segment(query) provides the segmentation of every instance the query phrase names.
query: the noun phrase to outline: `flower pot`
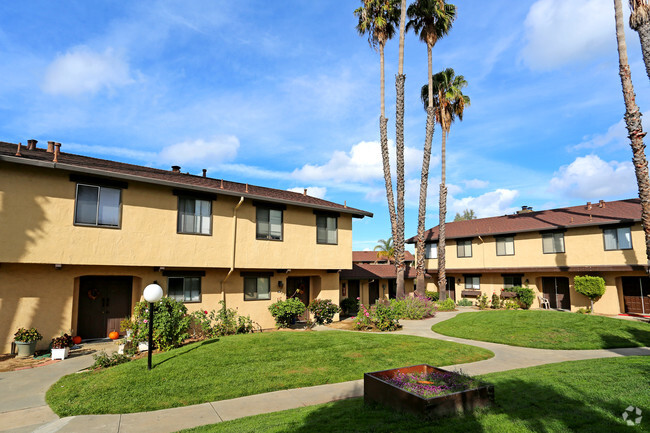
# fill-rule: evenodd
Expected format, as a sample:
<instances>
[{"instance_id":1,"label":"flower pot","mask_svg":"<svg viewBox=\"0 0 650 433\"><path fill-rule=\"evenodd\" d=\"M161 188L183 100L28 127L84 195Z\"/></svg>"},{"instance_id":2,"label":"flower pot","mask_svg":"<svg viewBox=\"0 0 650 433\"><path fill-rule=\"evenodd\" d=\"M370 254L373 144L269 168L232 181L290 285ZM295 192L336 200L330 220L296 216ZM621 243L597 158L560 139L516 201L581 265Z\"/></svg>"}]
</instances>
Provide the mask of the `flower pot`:
<instances>
[{"instance_id":1,"label":"flower pot","mask_svg":"<svg viewBox=\"0 0 650 433\"><path fill-rule=\"evenodd\" d=\"M22 357L26 357L33 356L35 352L37 341L25 342L19 341L15 341L16 346L17 350L17 356Z\"/></svg>"},{"instance_id":2,"label":"flower pot","mask_svg":"<svg viewBox=\"0 0 650 433\"><path fill-rule=\"evenodd\" d=\"M69 347L67 347L60 349L52 348L51 351L51 359L60 359L62 360L68 357L70 349Z\"/></svg>"},{"instance_id":3,"label":"flower pot","mask_svg":"<svg viewBox=\"0 0 650 433\"><path fill-rule=\"evenodd\" d=\"M148 343L146 342L139 342L138 345L138 351L140 352L147 351L148 349Z\"/></svg>"}]
</instances>

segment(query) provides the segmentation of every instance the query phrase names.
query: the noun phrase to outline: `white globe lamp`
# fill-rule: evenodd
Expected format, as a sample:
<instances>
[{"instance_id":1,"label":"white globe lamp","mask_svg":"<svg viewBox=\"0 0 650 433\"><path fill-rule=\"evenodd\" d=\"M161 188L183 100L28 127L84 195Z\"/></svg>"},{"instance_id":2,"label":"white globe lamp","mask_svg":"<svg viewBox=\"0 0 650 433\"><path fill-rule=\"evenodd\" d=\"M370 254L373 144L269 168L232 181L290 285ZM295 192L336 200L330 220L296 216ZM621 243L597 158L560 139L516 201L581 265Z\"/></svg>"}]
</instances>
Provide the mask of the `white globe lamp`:
<instances>
[{"instance_id":1,"label":"white globe lamp","mask_svg":"<svg viewBox=\"0 0 650 433\"><path fill-rule=\"evenodd\" d=\"M158 284L154 283L145 287L143 294L145 301L150 302L149 309L149 327L148 350L148 370L151 370L152 366L153 334L154 308L154 304L162 299L163 295L163 290Z\"/></svg>"}]
</instances>

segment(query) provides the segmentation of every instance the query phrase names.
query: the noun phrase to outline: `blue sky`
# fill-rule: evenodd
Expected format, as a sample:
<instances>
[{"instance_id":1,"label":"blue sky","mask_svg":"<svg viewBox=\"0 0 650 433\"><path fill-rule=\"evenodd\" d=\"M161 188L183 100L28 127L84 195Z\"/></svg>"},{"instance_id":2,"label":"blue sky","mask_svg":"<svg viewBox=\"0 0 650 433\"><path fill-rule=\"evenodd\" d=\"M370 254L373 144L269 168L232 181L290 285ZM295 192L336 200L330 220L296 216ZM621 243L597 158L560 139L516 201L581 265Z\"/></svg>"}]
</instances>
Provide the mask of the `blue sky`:
<instances>
[{"instance_id":1,"label":"blue sky","mask_svg":"<svg viewBox=\"0 0 650 433\"><path fill-rule=\"evenodd\" d=\"M59 141L65 151L167 169L173 164L198 175L206 167L209 176L284 189L309 189L309 194L373 212L376 217L354 221L354 249L372 248L380 238L388 238L390 232L378 143L379 91L379 55L356 33L353 12L360 1L240 1L234 2L212 1L166 2L60 1L3 2L0 6L0 140L25 143L28 138ZM491 0L488 4L474 0L457 0L458 16L451 33L433 48L434 72L450 67L469 81L465 93L472 98L463 121L453 124L447 144L448 217L469 207L481 217L508 214L525 205L540 209L636 196L636 184L623 122L624 106L620 87L612 0ZM407 180L406 234L415 235L425 113L419 100L420 88L427 80L426 46L410 33L405 44ZM649 81L644 71L637 34L627 29L627 41L637 101L643 113L650 105ZM386 107L390 137L394 138L395 90L398 40L394 38L386 48ZM438 187L440 175L440 132L435 128L428 203L427 228L438 224Z\"/></svg>"}]
</instances>

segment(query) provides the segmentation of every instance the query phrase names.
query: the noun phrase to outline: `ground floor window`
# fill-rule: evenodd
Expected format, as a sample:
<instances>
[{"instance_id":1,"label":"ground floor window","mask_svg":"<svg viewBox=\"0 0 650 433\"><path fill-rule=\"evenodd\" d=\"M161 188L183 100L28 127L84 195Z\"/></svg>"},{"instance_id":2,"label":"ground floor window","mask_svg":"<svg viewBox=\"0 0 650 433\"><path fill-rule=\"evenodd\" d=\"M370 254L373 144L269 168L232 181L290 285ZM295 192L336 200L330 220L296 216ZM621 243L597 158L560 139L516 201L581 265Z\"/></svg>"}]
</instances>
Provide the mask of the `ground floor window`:
<instances>
[{"instance_id":1,"label":"ground floor window","mask_svg":"<svg viewBox=\"0 0 650 433\"><path fill-rule=\"evenodd\" d=\"M201 277L168 277L168 297L181 302L201 302Z\"/></svg>"},{"instance_id":2,"label":"ground floor window","mask_svg":"<svg viewBox=\"0 0 650 433\"><path fill-rule=\"evenodd\" d=\"M265 277L245 276L244 279L244 300L267 300L271 299L270 290L270 277Z\"/></svg>"},{"instance_id":3,"label":"ground floor window","mask_svg":"<svg viewBox=\"0 0 650 433\"><path fill-rule=\"evenodd\" d=\"M502 287L507 288L518 287L522 286L522 277L520 276L503 276L504 280L504 286Z\"/></svg>"},{"instance_id":4,"label":"ground floor window","mask_svg":"<svg viewBox=\"0 0 650 433\"><path fill-rule=\"evenodd\" d=\"M468 290L480 290L480 277L478 276L466 276L465 279L465 289Z\"/></svg>"}]
</instances>

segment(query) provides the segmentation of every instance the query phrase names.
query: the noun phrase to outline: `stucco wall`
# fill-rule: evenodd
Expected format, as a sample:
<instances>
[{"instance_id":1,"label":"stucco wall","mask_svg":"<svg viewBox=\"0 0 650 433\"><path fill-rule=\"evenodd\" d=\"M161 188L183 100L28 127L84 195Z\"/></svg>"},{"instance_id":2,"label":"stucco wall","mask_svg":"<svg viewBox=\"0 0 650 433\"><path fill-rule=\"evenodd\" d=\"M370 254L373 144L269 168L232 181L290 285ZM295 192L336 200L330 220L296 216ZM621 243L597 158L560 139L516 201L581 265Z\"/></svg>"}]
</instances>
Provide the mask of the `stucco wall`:
<instances>
[{"instance_id":1,"label":"stucco wall","mask_svg":"<svg viewBox=\"0 0 650 433\"><path fill-rule=\"evenodd\" d=\"M113 228L74 226L74 215L76 183L70 181L67 172L0 163L0 238L4 241L0 252L0 262L21 263L50 263L117 266L137 266L230 267L232 263L233 227L233 211L238 201L236 197L222 196L212 203L212 236L177 234L177 217L178 197L172 194L172 188L132 182L122 192L121 228ZM352 217L343 213L338 220L338 245L320 245L316 243L316 217L310 208L288 206L284 213L284 241L255 240L255 208L250 199L246 199L237 212L236 268L319 269L351 269L352 245Z\"/></svg>"}]
</instances>

